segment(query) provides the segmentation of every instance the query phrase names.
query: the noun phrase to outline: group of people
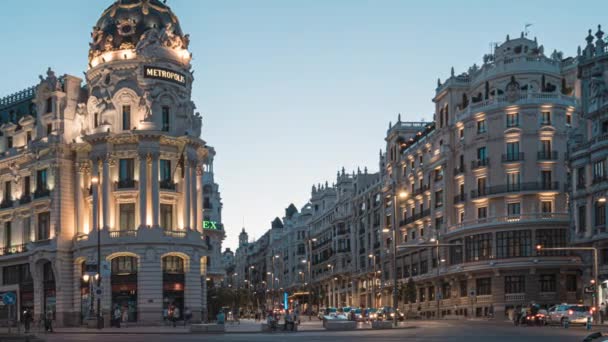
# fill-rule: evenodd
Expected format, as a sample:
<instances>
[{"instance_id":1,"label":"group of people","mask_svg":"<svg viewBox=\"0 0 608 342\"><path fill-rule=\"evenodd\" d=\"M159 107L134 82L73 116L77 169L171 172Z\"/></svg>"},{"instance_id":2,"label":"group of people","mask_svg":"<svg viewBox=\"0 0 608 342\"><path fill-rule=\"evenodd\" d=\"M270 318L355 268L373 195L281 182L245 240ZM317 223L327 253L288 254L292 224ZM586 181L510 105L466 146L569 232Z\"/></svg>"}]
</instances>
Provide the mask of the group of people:
<instances>
[{"instance_id":1,"label":"group of people","mask_svg":"<svg viewBox=\"0 0 608 342\"><path fill-rule=\"evenodd\" d=\"M513 318L515 325L519 325L523 323L525 320L526 316L530 315L534 316L538 313L540 309L540 305L539 305L535 303L531 303L528 307L524 306L520 306L518 305L514 310L513 314Z\"/></svg>"},{"instance_id":2,"label":"group of people","mask_svg":"<svg viewBox=\"0 0 608 342\"><path fill-rule=\"evenodd\" d=\"M177 322L181 317L181 313L179 307L173 304L171 304L163 310L163 320L166 322L171 322L172 326L175 327L177 326ZM192 313L188 307L185 306L183 316L183 323L185 327L188 324L192 317Z\"/></svg>"},{"instance_id":3,"label":"group of people","mask_svg":"<svg viewBox=\"0 0 608 342\"><path fill-rule=\"evenodd\" d=\"M286 310L284 317L283 316L284 321L283 330L285 331L289 330L294 332L296 328L296 322L299 322L299 316L297 312L298 311ZM270 329L274 331L278 329L280 318L279 314L271 311L269 311L267 315L267 323Z\"/></svg>"},{"instance_id":4,"label":"group of people","mask_svg":"<svg viewBox=\"0 0 608 342\"><path fill-rule=\"evenodd\" d=\"M127 325L128 319L128 308L126 305L122 307L118 305L116 305L112 313L112 318L110 322L110 326L120 328L122 324Z\"/></svg>"},{"instance_id":5,"label":"group of people","mask_svg":"<svg viewBox=\"0 0 608 342\"><path fill-rule=\"evenodd\" d=\"M29 333L31 329L31 325L34 320L32 312L29 308L25 308L22 314L22 322L24 325L24 329L25 333ZM53 321L54 315L53 311L49 309L49 310L45 312L43 320L44 322L44 326L45 332L53 332L53 327L52 323Z\"/></svg>"}]
</instances>

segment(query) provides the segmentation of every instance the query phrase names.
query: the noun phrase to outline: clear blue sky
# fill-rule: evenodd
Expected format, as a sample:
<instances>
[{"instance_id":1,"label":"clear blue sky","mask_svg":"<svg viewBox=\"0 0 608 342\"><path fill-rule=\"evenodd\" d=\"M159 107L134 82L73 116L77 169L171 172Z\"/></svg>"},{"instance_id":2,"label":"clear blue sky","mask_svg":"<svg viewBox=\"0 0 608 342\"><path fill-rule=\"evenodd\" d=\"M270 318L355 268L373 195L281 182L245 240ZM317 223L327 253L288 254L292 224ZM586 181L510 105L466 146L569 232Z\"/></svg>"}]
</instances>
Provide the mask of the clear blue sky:
<instances>
[{"instance_id":1,"label":"clear blue sky","mask_svg":"<svg viewBox=\"0 0 608 342\"><path fill-rule=\"evenodd\" d=\"M203 139L217 149L215 168L224 203L223 216L228 235L224 246L235 248L243 220L251 237L258 237L270 227L270 221L292 202L299 208L308 200L311 184L335 179L336 171L343 166L350 170L359 166L377 170L379 149L383 147L387 124L401 112L404 120L430 119L434 110L432 101L437 78L446 79L452 65L458 74L474 63L480 63L491 42L502 42L507 34L518 37L525 23L533 23L530 36L537 36L545 51L562 50L567 56L575 54L578 45L584 45L588 27L596 29L597 24L608 24L605 1L487 1L299 0L168 0L169 4L180 19L183 30L191 35L195 75L193 98L204 118ZM0 14L2 51L0 55L0 96L31 86L49 65L58 72L81 76L86 67L91 28L111 0L4 1Z\"/></svg>"}]
</instances>

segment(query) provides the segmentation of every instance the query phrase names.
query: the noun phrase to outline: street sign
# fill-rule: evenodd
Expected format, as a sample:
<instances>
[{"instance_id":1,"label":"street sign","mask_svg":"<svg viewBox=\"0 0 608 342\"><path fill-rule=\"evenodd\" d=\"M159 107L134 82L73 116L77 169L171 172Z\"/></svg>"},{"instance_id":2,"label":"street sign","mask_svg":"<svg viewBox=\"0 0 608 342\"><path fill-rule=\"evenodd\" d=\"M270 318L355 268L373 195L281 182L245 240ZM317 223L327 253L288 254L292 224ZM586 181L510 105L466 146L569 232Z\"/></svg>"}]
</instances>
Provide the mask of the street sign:
<instances>
[{"instance_id":1,"label":"street sign","mask_svg":"<svg viewBox=\"0 0 608 342\"><path fill-rule=\"evenodd\" d=\"M586 286L588 287L584 287L584 292L588 294L590 294L591 292L591 294L595 293L595 286Z\"/></svg>"},{"instance_id":2,"label":"street sign","mask_svg":"<svg viewBox=\"0 0 608 342\"><path fill-rule=\"evenodd\" d=\"M2 302L7 305L12 305L16 303L16 296L14 292L7 292L2 295Z\"/></svg>"}]
</instances>

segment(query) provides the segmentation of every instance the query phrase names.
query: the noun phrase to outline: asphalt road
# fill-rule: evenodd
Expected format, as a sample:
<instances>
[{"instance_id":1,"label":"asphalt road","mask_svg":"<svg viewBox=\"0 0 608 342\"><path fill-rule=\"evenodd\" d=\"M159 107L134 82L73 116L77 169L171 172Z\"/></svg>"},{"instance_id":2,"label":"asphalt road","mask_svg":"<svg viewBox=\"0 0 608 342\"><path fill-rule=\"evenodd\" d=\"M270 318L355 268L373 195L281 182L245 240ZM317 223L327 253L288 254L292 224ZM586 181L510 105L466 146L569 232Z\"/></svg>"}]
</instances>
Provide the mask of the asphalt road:
<instances>
[{"instance_id":1,"label":"asphalt road","mask_svg":"<svg viewBox=\"0 0 608 342\"><path fill-rule=\"evenodd\" d=\"M493 342L512 341L521 342L536 341L569 342L581 341L589 332L580 327L572 327L568 329L553 326L547 327L515 327L511 324L504 322L439 321L422 321L417 324L417 328L409 329L339 332L309 332L264 334L260 333L242 334L208 335L174 334L143 335L73 334L50 334L45 336L47 341L51 342L60 341L106 341L117 342L121 341L134 342L151 342L155 341L164 342L208 341L212 342L219 341L249 342L266 341L296 342L337 341L368 341L372 342L409 341L441 342L450 341L488 341Z\"/></svg>"}]
</instances>

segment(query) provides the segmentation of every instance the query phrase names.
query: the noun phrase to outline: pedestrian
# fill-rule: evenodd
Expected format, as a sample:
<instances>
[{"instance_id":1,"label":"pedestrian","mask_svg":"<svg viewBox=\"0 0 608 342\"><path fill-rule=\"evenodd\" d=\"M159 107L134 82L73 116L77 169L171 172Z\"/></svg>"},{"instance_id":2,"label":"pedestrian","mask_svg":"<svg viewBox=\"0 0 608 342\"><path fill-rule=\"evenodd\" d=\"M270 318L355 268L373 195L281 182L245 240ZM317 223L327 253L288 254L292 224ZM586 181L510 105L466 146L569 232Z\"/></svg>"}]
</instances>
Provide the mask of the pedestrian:
<instances>
[{"instance_id":1,"label":"pedestrian","mask_svg":"<svg viewBox=\"0 0 608 342\"><path fill-rule=\"evenodd\" d=\"M184 312L184 326L186 326L189 322L191 318L192 314L189 308L187 307L185 307Z\"/></svg>"},{"instance_id":2,"label":"pedestrian","mask_svg":"<svg viewBox=\"0 0 608 342\"><path fill-rule=\"evenodd\" d=\"M120 323L122 316L122 314L119 306L117 304L116 306L113 315L113 323L116 327L120 328Z\"/></svg>"},{"instance_id":3,"label":"pedestrian","mask_svg":"<svg viewBox=\"0 0 608 342\"><path fill-rule=\"evenodd\" d=\"M178 320L180 316L180 312L178 307L175 307L173 311L172 319L173 325L173 327L176 327L177 320Z\"/></svg>"},{"instance_id":4,"label":"pedestrian","mask_svg":"<svg viewBox=\"0 0 608 342\"><path fill-rule=\"evenodd\" d=\"M52 322L53 318L53 314L52 310L49 309L46 313L45 318L45 331L48 332L53 332Z\"/></svg>"},{"instance_id":5,"label":"pedestrian","mask_svg":"<svg viewBox=\"0 0 608 342\"><path fill-rule=\"evenodd\" d=\"M29 310L29 309L26 308L23 315L25 333L29 333L30 329L31 322L32 320L32 316Z\"/></svg>"},{"instance_id":6,"label":"pedestrian","mask_svg":"<svg viewBox=\"0 0 608 342\"><path fill-rule=\"evenodd\" d=\"M128 319L128 307L126 306L124 306L121 315L121 317L119 318L125 326L126 327L127 327Z\"/></svg>"},{"instance_id":7,"label":"pedestrian","mask_svg":"<svg viewBox=\"0 0 608 342\"><path fill-rule=\"evenodd\" d=\"M225 315L223 311L220 311L217 315L217 324L223 325L224 323L225 325Z\"/></svg>"},{"instance_id":8,"label":"pedestrian","mask_svg":"<svg viewBox=\"0 0 608 342\"><path fill-rule=\"evenodd\" d=\"M286 331L290 326L291 331L294 331L295 327L295 322L293 317L290 311L287 311L284 317L284 329L282 330Z\"/></svg>"},{"instance_id":9,"label":"pedestrian","mask_svg":"<svg viewBox=\"0 0 608 342\"><path fill-rule=\"evenodd\" d=\"M163 309L163 321L165 321L166 322L168 318L168 309L167 307Z\"/></svg>"},{"instance_id":10,"label":"pedestrian","mask_svg":"<svg viewBox=\"0 0 608 342\"><path fill-rule=\"evenodd\" d=\"M606 311L606 306L605 302L602 302L600 305L600 323L603 324L604 322Z\"/></svg>"}]
</instances>

